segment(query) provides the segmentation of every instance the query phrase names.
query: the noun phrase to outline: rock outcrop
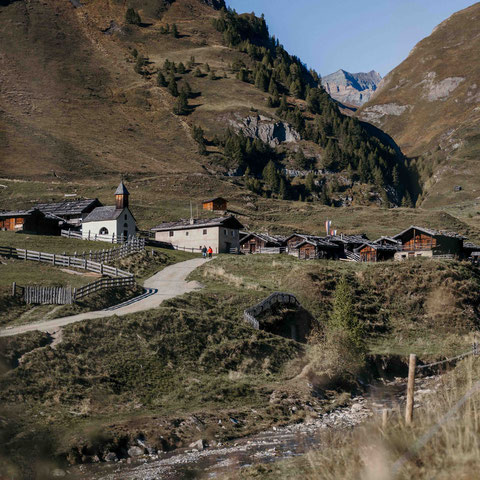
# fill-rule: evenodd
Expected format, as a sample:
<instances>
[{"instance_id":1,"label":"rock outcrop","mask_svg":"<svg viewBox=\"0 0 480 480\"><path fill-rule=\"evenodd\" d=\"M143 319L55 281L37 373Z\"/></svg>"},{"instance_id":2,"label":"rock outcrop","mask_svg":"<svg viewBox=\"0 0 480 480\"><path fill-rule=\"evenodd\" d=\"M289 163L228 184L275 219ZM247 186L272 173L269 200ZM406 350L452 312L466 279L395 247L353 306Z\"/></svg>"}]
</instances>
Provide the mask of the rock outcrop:
<instances>
[{"instance_id":1,"label":"rock outcrop","mask_svg":"<svg viewBox=\"0 0 480 480\"><path fill-rule=\"evenodd\" d=\"M282 143L297 143L300 139L300 135L292 126L285 122L275 122L275 120L261 115L256 116L250 116L236 120L229 120L235 130L240 131L246 136L252 138L257 138L271 146L274 147Z\"/></svg>"},{"instance_id":2,"label":"rock outcrop","mask_svg":"<svg viewBox=\"0 0 480 480\"><path fill-rule=\"evenodd\" d=\"M369 101L382 79L379 73L373 70L367 73L350 73L341 69L336 72L322 78L322 84L331 97L343 104L347 105L360 106Z\"/></svg>"}]
</instances>

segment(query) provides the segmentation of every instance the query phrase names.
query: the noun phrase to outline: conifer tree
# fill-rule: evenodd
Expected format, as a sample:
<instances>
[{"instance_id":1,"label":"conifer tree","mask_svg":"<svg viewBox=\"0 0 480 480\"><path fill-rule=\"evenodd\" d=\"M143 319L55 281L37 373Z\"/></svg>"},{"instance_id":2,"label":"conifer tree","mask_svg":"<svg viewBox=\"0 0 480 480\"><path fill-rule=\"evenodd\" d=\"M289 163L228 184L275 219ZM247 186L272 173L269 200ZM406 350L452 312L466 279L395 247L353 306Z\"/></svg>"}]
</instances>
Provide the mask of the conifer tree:
<instances>
[{"instance_id":1,"label":"conifer tree","mask_svg":"<svg viewBox=\"0 0 480 480\"><path fill-rule=\"evenodd\" d=\"M356 315L352 300L353 291L344 275L338 282L335 289L333 303L333 307L331 311L328 326L330 330L340 331L348 336L354 345L361 348L364 344L363 335L363 328L359 320Z\"/></svg>"},{"instance_id":2,"label":"conifer tree","mask_svg":"<svg viewBox=\"0 0 480 480\"><path fill-rule=\"evenodd\" d=\"M168 87L168 89L171 95L175 97L176 97L179 95L177 83L174 77L175 76L171 76L169 80Z\"/></svg>"},{"instance_id":3,"label":"conifer tree","mask_svg":"<svg viewBox=\"0 0 480 480\"><path fill-rule=\"evenodd\" d=\"M178 29L176 24L175 23L172 25L172 29L171 31L172 35L174 38L178 38L179 36L179 34Z\"/></svg>"},{"instance_id":4,"label":"conifer tree","mask_svg":"<svg viewBox=\"0 0 480 480\"><path fill-rule=\"evenodd\" d=\"M194 73L194 76L197 77L202 77L203 75L199 67L197 67Z\"/></svg>"},{"instance_id":5,"label":"conifer tree","mask_svg":"<svg viewBox=\"0 0 480 480\"><path fill-rule=\"evenodd\" d=\"M316 188L314 181L314 177L313 173L310 172L307 176L305 186L307 190L310 194L313 194L315 192Z\"/></svg>"},{"instance_id":6,"label":"conifer tree","mask_svg":"<svg viewBox=\"0 0 480 480\"><path fill-rule=\"evenodd\" d=\"M180 74L184 74L186 73L186 69L184 64L182 63L184 62L180 62L177 67L177 72Z\"/></svg>"},{"instance_id":7,"label":"conifer tree","mask_svg":"<svg viewBox=\"0 0 480 480\"><path fill-rule=\"evenodd\" d=\"M288 195L287 186L284 178L283 177L280 179L279 190L279 197L282 199L287 199L288 197Z\"/></svg>"},{"instance_id":8,"label":"conifer tree","mask_svg":"<svg viewBox=\"0 0 480 480\"><path fill-rule=\"evenodd\" d=\"M128 8L125 15L125 22L128 24L136 25L140 25L141 23L141 19L139 14L132 8Z\"/></svg>"},{"instance_id":9,"label":"conifer tree","mask_svg":"<svg viewBox=\"0 0 480 480\"><path fill-rule=\"evenodd\" d=\"M179 95L175 103L173 110L176 115L184 115L188 114L189 110L188 105L187 95L183 90Z\"/></svg>"},{"instance_id":10,"label":"conifer tree","mask_svg":"<svg viewBox=\"0 0 480 480\"><path fill-rule=\"evenodd\" d=\"M161 71L159 71L157 75L157 85L161 87L163 87L167 86L167 83L165 77Z\"/></svg>"}]
</instances>

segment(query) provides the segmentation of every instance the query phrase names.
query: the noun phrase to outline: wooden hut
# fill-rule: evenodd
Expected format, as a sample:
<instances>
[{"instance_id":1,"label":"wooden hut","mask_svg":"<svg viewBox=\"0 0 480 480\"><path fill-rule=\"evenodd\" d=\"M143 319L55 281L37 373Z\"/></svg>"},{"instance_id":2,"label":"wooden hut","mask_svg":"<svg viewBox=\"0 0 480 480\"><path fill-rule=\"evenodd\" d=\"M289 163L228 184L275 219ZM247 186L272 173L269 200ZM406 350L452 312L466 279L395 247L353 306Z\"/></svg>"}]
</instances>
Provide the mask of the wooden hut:
<instances>
[{"instance_id":1,"label":"wooden hut","mask_svg":"<svg viewBox=\"0 0 480 480\"><path fill-rule=\"evenodd\" d=\"M280 237L276 237L265 234L250 233L240 240L240 251L245 254L264 253L283 253L285 245L285 240Z\"/></svg>"},{"instance_id":2,"label":"wooden hut","mask_svg":"<svg viewBox=\"0 0 480 480\"><path fill-rule=\"evenodd\" d=\"M341 249L338 245L323 239L306 239L299 243L296 247L298 258L303 259L338 259L341 255Z\"/></svg>"},{"instance_id":3,"label":"wooden hut","mask_svg":"<svg viewBox=\"0 0 480 480\"><path fill-rule=\"evenodd\" d=\"M61 220L50 215L47 215L37 209L33 209L29 210L24 210L0 212L0 230L17 231L15 232L22 231L36 234L55 235L59 235L61 226L63 223Z\"/></svg>"},{"instance_id":4,"label":"wooden hut","mask_svg":"<svg viewBox=\"0 0 480 480\"><path fill-rule=\"evenodd\" d=\"M395 258L400 260L417 256L434 257L463 257L464 253L463 249L464 237L458 234L450 232L439 231L416 226L411 226L393 237L401 242L401 250L395 254Z\"/></svg>"},{"instance_id":5,"label":"wooden hut","mask_svg":"<svg viewBox=\"0 0 480 480\"><path fill-rule=\"evenodd\" d=\"M357 247L354 251L360 258L360 262L376 262L390 260L394 258L395 254L398 250L398 246L394 245L384 245L376 243L365 243L359 247Z\"/></svg>"},{"instance_id":6,"label":"wooden hut","mask_svg":"<svg viewBox=\"0 0 480 480\"><path fill-rule=\"evenodd\" d=\"M212 199L206 200L202 202L203 208L204 210L213 211L226 211L227 209L227 200L221 197L217 197Z\"/></svg>"},{"instance_id":7,"label":"wooden hut","mask_svg":"<svg viewBox=\"0 0 480 480\"><path fill-rule=\"evenodd\" d=\"M42 212L46 215L51 215L68 222L71 226L80 227L84 219L96 208L102 206L101 202L97 199L79 199L77 200L66 200L61 202L51 203L41 203L34 206L34 207Z\"/></svg>"}]
</instances>

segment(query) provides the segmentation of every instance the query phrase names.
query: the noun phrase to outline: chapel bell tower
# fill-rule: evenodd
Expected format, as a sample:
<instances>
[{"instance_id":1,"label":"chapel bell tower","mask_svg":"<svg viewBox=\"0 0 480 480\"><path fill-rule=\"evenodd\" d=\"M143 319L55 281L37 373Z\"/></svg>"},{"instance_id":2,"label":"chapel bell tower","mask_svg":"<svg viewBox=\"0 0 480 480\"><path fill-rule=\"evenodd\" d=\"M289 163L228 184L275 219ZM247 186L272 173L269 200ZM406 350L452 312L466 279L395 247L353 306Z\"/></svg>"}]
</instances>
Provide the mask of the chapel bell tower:
<instances>
[{"instance_id":1,"label":"chapel bell tower","mask_svg":"<svg viewBox=\"0 0 480 480\"><path fill-rule=\"evenodd\" d=\"M123 209L128 207L129 205L129 193L126 187L123 182L124 181L121 181L116 191L115 192L115 201L116 209Z\"/></svg>"}]
</instances>

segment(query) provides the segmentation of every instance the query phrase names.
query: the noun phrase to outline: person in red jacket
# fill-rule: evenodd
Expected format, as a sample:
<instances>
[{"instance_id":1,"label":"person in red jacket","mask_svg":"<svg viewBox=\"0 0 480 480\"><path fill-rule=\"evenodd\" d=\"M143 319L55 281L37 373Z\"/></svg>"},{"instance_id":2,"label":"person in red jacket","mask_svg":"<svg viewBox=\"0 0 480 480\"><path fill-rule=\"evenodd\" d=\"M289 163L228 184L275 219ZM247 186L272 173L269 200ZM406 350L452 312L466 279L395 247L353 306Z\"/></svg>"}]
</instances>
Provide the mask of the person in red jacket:
<instances>
[{"instance_id":1,"label":"person in red jacket","mask_svg":"<svg viewBox=\"0 0 480 480\"><path fill-rule=\"evenodd\" d=\"M208 249L208 254L209 258L212 258L213 250L210 246Z\"/></svg>"}]
</instances>

